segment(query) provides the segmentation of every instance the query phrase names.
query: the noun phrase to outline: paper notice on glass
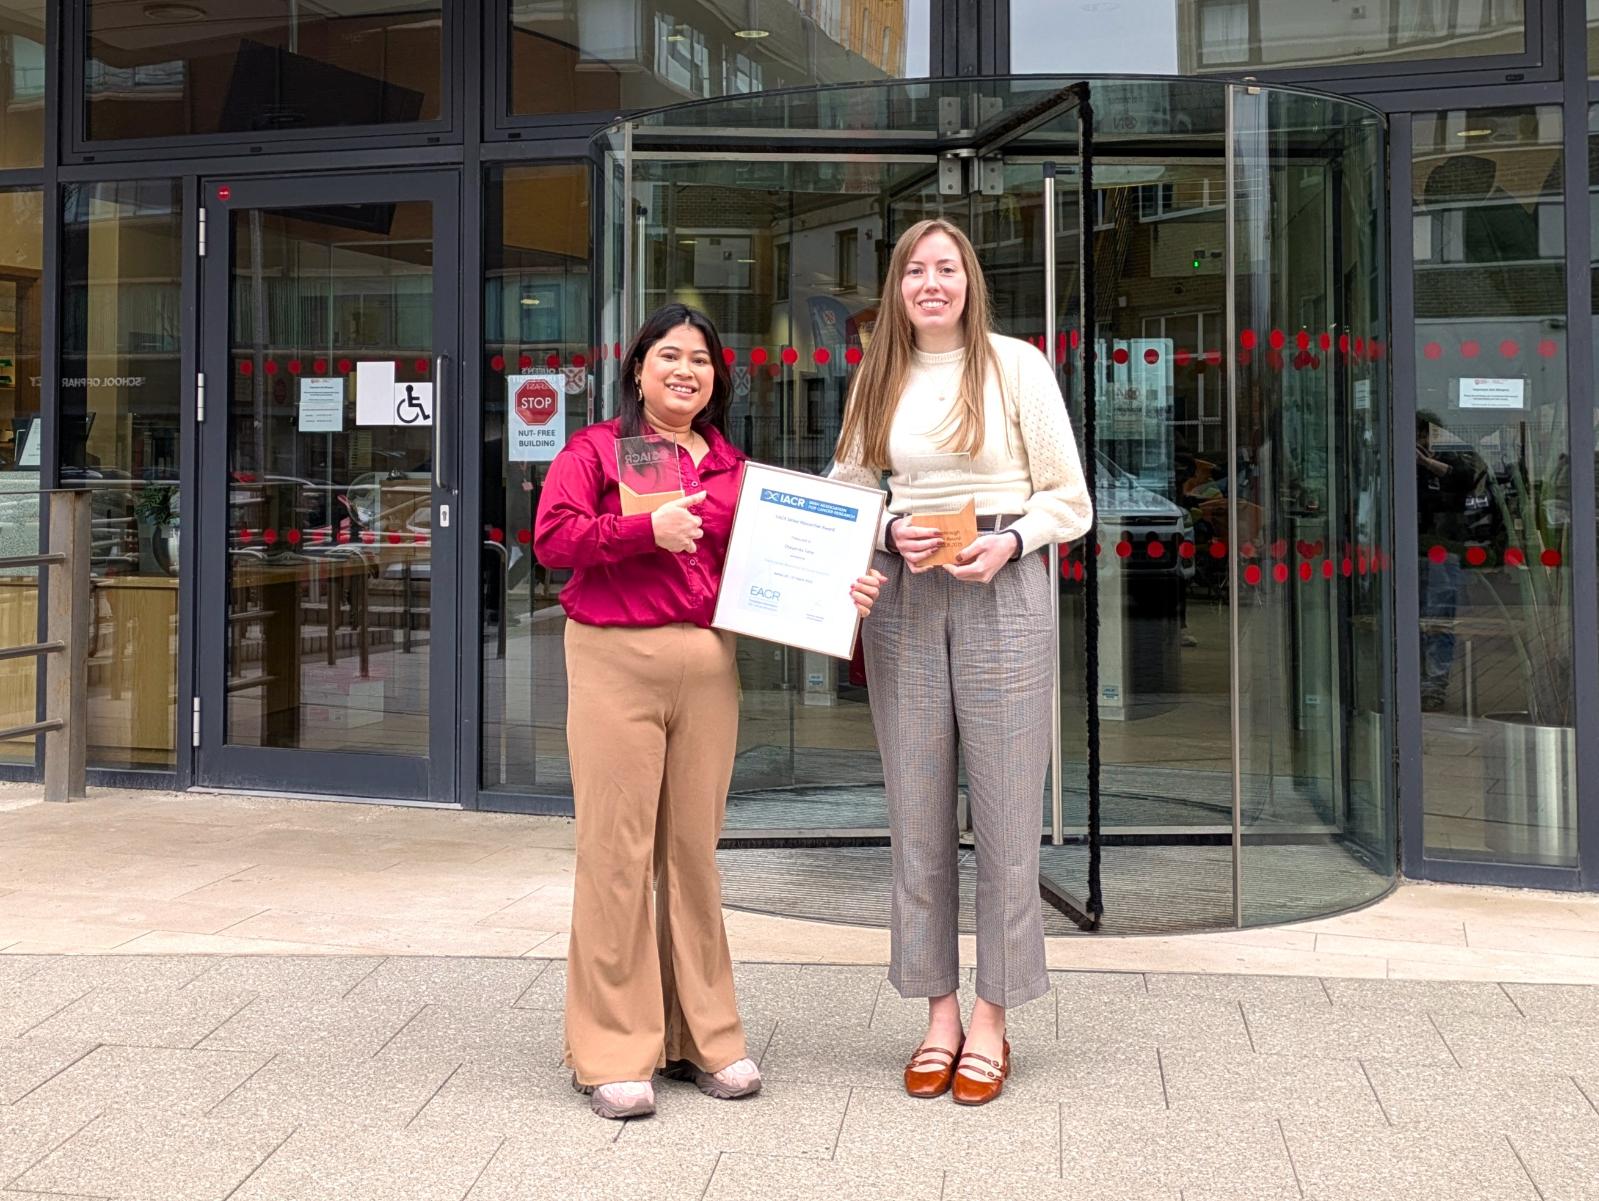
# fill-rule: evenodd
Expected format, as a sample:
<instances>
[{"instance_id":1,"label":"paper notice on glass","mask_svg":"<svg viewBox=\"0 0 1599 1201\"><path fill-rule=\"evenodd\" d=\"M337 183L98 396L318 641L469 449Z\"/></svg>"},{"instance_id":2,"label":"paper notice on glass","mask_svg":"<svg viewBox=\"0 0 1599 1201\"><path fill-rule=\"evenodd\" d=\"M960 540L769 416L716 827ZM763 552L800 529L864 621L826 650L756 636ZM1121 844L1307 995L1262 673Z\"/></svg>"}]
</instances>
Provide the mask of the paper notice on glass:
<instances>
[{"instance_id":1,"label":"paper notice on glass","mask_svg":"<svg viewBox=\"0 0 1599 1201\"><path fill-rule=\"evenodd\" d=\"M342 378L314 378L302 378L299 383L298 426L299 432L343 432L345 383Z\"/></svg>"},{"instance_id":2,"label":"paper notice on glass","mask_svg":"<svg viewBox=\"0 0 1599 1201\"><path fill-rule=\"evenodd\" d=\"M868 570L875 547L884 498L879 490L754 463L745 464L713 622L717 628L844 659L852 655L860 618L850 597L850 585Z\"/></svg>"},{"instance_id":3,"label":"paper notice on glass","mask_svg":"<svg viewBox=\"0 0 1599 1201\"><path fill-rule=\"evenodd\" d=\"M647 434L639 437L618 439L616 450L621 505L623 516L653 512L668 502L684 497L678 448L675 442L657 435Z\"/></svg>"},{"instance_id":4,"label":"paper notice on glass","mask_svg":"<svg viewBox=\"0 0 1599 1201\"><path fill-rule=\"evenodd\" d=\"M391 361L365 361L356 364L356 426L393 426L395 422L395 363Z\"/></svg>"},{"instance_id":5,"label":"paper notice on glass","mask_svg":"<svg viewBox=\"0 0 1599 1201\"><path fill-rule=\"evenodd\" d=\"M971 456L963 451L914 457L907 464L905 475L908 483L913 486L918 498L904 519L915 526L939 530L943 537L943 545L922 564L929 567L954 564L958 553L976 540L978 534L974 499L970 495Z\"/></svg>"},{"instance_id":6,"label":"paper notice on glass","mask_svg":"<svg viewBox=\"0 0 1599 1201\"><path fill-rule=\"evenodd\" d=\"M1525 407L1525 394L1526 380L1519 378L1484 379L1480 378L1460 378L1459 383L1459 408L1484 408L1521 409Z\"/></svg>"}]
</instances>

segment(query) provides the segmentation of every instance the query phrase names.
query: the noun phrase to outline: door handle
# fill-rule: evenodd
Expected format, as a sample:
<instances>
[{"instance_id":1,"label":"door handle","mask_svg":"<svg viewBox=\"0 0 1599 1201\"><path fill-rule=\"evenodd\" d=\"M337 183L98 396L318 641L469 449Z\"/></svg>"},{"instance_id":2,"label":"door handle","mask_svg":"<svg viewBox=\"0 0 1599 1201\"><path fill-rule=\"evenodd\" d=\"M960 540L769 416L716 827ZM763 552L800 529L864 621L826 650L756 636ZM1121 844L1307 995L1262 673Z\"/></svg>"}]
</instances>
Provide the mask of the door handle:
<instances>
[{"instance_id":1,"label":"door handle","mask_svg":"<svg viewBox=\"0 0 1599 1201\"><path fill-rule=\"evenodd\" d=\"M435 392L433 410L433 474L435 487L442 490L450 487L450 478L446 463L444 430L446 410L448 354L441 354L436 357L435 376Z\"/></svg>"}]
</instances>

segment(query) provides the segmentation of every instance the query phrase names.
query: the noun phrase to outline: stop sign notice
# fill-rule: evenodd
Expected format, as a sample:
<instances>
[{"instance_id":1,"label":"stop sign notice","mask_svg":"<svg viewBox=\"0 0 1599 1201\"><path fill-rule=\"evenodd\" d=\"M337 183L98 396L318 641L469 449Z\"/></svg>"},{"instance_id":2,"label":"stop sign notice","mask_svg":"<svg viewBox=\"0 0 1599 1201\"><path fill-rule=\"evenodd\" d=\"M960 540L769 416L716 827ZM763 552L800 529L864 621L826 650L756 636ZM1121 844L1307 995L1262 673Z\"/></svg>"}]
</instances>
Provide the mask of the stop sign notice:
<instances>
[{"instance_id":1,"label":"stop sign notice","mask_svg":"<svg viewBox=\"0 0 1599 1201\"><path fill-rule=\"evenodd\" d=\"M527 377L516 390L514 398L514 410L521 421L530 426L544 426L551 422L561 408L561 392L546 379L539 377Z\"/></svg>"},{"instance_id":2,"label":"stop sign notice","mask_svg":"<svg viewBox=\"0 0 1599 1201\"><path fill-rule=\"evenodd\" d=\"M511 409L517 418L510 423L510 459L523 462L552 460L565 444L564 377L559 373L535 373L508 377L507 384Z\"/></svg>"}]
</instances>

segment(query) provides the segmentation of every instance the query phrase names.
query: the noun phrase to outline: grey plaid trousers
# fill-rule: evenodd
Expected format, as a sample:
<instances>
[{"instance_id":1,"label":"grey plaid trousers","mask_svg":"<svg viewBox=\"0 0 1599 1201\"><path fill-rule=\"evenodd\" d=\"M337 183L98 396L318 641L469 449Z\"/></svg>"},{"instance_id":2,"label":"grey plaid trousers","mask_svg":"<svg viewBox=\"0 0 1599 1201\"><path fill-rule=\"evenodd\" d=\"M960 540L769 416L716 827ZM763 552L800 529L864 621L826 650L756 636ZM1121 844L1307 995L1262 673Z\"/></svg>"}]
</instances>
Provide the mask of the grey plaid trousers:
<instances>
[{"instance_id":1,"label":"grey plaid trousers","mask_svg":"<svg viewBox=\"0 0 1599 1201\"><path fill-rule=\"evenodd\" d=\"M912 574L900 557L879 552L874 564L887 578L871 615L863 624L863 643L872 715L883 763L892 840L893 875L890 982L906 997L944 995L958 989L957 748L965 765L976 851L976 984L979 997L1008 1009L1048 992L1038 878L1043 793L1050 755L1052 591L1044 558L1034 553L1005 566L987 586L957 580L941 569Z\"/></svg>"}]
</instances>

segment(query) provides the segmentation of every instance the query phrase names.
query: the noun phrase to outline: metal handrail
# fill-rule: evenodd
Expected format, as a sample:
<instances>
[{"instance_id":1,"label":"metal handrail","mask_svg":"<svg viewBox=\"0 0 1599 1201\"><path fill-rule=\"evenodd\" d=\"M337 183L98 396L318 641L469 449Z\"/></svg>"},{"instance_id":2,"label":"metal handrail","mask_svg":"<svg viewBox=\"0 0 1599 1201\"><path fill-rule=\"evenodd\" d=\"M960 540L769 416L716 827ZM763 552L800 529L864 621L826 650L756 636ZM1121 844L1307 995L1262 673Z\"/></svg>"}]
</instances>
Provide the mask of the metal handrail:
<instances>
[{"instance_id":1,"label":"metal handrail","mask_svg":"<svg viewBox=\"0 0 1599 1201\"><path fill-rule=\"evenodd\" d=\"M90 617L91 541L91 491L78 489L50 491L47 514L49 550L44 554L0 556L0 569L33 568L46 571L46 640L0 649L0 661L46 656L44 720L0 730L0 741L38 735L44 735L44 800L49 801L82 800L86 794L87 662Z\"/></svg>"}]
</instances>

